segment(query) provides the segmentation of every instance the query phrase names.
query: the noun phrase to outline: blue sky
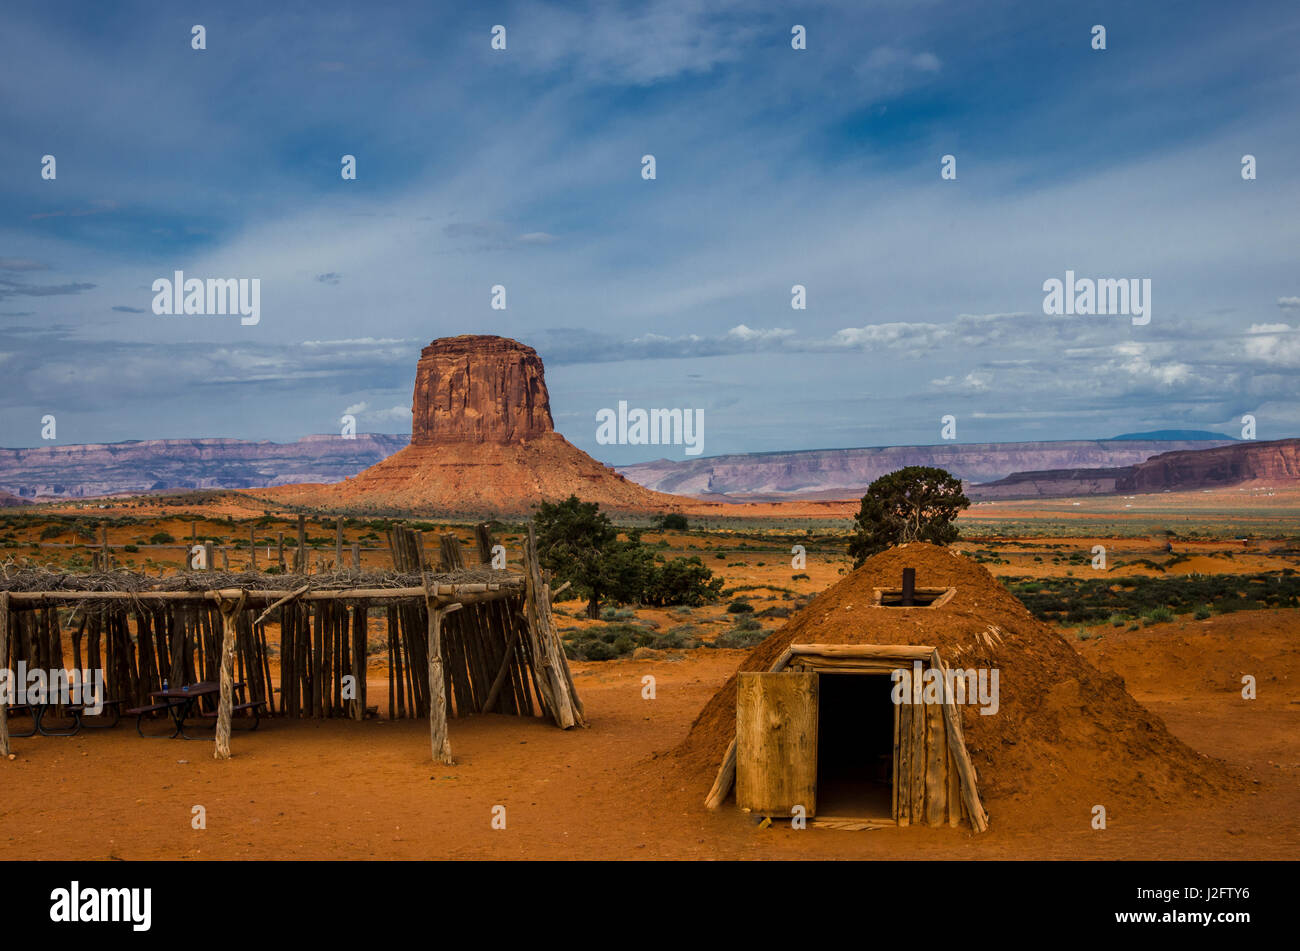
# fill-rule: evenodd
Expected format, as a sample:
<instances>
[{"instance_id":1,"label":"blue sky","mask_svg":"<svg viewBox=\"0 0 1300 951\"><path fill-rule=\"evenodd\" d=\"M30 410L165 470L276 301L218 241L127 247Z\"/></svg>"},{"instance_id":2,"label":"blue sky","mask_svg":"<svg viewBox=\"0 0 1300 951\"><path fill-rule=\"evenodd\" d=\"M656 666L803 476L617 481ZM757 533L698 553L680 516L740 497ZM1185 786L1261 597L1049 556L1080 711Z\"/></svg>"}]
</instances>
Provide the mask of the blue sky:
<instances>
[{"instance_id":1,"label":"blue sky","mask_svg":"<svg viewBox=\"0 0 1300 951\"><path fill-rule=\"evenodd\" d=\"M0 445L41 445L41 416L56 415L59 444L204 435L283 441L338 429L338 416L352 408L363 431L406 431L416 357L433 337L498 332L537 347L544 360L558 430L609 463L682 455L681 448L596 446L596 410L618 405L704 409L705 453L938 442L941 415L956 415L960 442L1100 437L1169 427L1239 432L1242 414L1256 415L1260 439L1300 435L1300 58L1300 7L1274 3L906 3L415 4L6 4L0 23L0 365ZM181 268L190 277L260 277L262 321L153 315L151 283ZM1043 315L1043 282L1070 269L1089 277L1152 279L1152 321ZM357 181L339 177L341 155L357 156ZM1242 181L1241 157L1257 156L1258 180ZM190 49L191 25L206 26L207 50ZM808 49L791 50L791 25L806 26ZM807 286L807 310L791 309L791 285ZM957 180L940 180L942 155L956 156ZM490 309L492 285L507 287L507 310ZM656 155L657 180L640 178L643 154ZM1091 49L1092 25L1107 27L1107 50ZM489 48L494 24L506 26L507 50ZM56 156L57 179L41 180L44 154Z\"/></svg>"}]
</instances>

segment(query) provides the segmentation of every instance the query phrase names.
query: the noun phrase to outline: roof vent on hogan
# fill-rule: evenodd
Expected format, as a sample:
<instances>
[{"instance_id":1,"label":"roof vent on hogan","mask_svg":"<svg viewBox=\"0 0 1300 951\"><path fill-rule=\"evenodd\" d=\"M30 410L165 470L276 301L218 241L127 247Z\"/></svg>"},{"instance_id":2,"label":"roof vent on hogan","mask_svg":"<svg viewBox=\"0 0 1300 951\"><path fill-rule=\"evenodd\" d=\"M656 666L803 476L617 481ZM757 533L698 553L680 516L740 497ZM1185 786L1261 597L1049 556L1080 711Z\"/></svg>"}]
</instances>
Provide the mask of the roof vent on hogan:
<instances>
[{"instance_id":1,"label":"roof vent on hogan","mask_svg":"<svg viewBox=\"0 0 1300 951\"><path fill-rule=\"evenodd\" d=\"M874 588L874 597L873 606L895 608L933 608L946 604L956 593L956 587L916 587L916 568L903 568L901 587L895 588Z\"/></svg>"}]
</instances>

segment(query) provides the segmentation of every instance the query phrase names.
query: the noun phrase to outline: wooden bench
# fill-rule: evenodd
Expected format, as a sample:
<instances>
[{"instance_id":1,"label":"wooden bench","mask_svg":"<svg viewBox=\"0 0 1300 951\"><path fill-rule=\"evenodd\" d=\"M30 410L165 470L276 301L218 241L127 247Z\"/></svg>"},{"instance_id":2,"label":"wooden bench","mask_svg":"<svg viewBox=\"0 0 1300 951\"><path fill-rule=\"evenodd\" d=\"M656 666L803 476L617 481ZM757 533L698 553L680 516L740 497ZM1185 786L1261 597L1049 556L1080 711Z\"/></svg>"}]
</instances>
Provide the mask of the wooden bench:
<instances>
[{"instance_id":1,"label":"wooden bench","mask_svg":"<svg viewBox=\"0 0 1300 951\"><path fill-rule=\"evenodd\" d=\"M248 733L256 730L262 715L262 709L265 705L265 701L253 701L249 702L232 704L232 723L235 715L246 712L250 712L253 719L253 725L249 728ZM219 714L217 710L200 714L205 718L215 720Z\"/></svg>"},{"instance_id":2,"label":"wooden bench","mask_svg":"<svg viewBox=\"0 0 1300 951\"><path fill-rule=\"evenodd\" d=\"M137 717L137 733L144 738L163 738L162 734L150 736L143 733L142 728L142 723L145 716L151 713L163 711L170 711L171 703L156 703L142 706L129 708L124 711L127 715ZM181 731L177 725L175 729L169 738L174 738Z\"/></svg>"},{"instance_id":3,"label":"wooden bench","mask_svg":"<svg viewBox=\"0 0 1300 951\"><path fill-rule=\"evenodd\" d=\"M91 721L110 715L103 712L93 715L86 714L86 704L77 705L81 718L81 727L92 729L107 729L116 726L120 720L125 700L106 700L101 702L102 708L106 711L111 709L111 721L106 723L97 723Z\"/></svg>"}]
</instances>

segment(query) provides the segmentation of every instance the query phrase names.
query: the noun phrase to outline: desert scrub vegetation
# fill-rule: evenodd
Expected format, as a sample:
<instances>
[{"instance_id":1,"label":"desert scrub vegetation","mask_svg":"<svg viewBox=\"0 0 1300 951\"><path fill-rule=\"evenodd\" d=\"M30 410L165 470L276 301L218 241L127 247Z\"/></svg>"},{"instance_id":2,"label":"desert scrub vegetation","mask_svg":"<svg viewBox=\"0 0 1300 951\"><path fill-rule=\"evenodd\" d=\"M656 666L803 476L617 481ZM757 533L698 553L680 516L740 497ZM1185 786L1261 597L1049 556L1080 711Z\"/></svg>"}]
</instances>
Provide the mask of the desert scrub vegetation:
<instances>
[{"instance_id":1,"label":"desert scrub vegetation","mask_svg":"<svg viewBox=\"0 0 1300 951\"><path fill-rule=\"evenodd\" d=\"M688 649L701 646L695 628L691 625L677 625L663 634L642 625L616 622L582 629L568 628L561 631L561 638L567 657L572 660L599 661L615 659L629 655L638 648L646 647L657 650Z\"/></svg>"},{"instance_id":2,"label":"desert scrub vegetation","mask_svg":"<svg viewBox=\"0 0 1300 951\"><path fill-rule=\"evenodd\" d=\"M1277 573L1242 575L1195 575L1171 577L1081 578L1057 578L1028 582L1006 577L1000 580L1040 621L1068 624L1112 624L1156 616L1170 621L1175 615L1192 614L1201 620L1215 613L1271 608L1300 607L1300 577L1287 570Z\"/></svg>"}]
</instances>

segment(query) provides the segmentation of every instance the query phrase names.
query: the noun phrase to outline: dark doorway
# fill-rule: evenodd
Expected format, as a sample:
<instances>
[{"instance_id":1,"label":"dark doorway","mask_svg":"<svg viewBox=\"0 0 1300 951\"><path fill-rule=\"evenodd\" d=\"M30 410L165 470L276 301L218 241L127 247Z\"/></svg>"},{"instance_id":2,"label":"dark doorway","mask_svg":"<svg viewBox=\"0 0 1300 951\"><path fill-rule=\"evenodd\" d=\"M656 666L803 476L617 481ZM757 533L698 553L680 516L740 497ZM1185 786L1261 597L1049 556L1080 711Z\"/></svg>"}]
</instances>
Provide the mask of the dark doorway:
<instances>
[{"instance_id":1,"label":"dark doorway","mask_svg":"<svg viewBox=\"0 0 1300 951\"><path fill-rule=\"evenodd\" d=\"M891 695L893 685L889 674L842 673L821 673L819 679L817 816L824 817L869 818L892 818L892 804L894 711Z\"/></svg>"}]
</instances>

